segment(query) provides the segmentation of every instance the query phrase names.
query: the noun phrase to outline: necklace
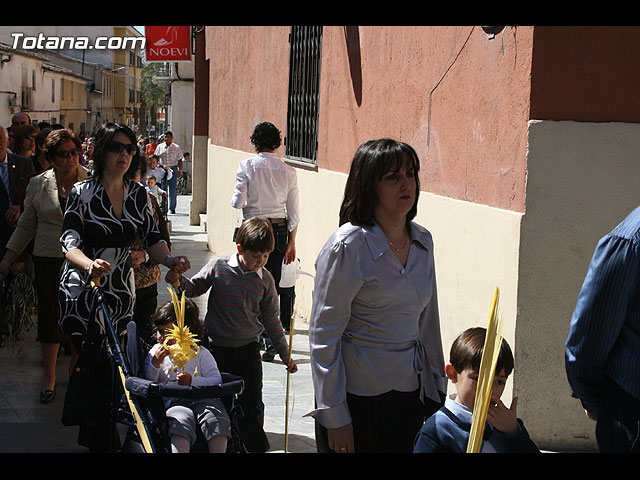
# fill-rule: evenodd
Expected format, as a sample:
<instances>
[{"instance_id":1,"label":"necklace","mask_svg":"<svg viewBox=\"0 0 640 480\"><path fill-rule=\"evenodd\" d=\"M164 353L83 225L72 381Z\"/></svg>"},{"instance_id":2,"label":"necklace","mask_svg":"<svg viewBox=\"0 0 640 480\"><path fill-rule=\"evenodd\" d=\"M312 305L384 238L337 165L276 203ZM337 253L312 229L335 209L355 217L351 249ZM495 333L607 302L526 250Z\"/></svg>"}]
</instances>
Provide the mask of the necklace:
<instances>
[{"instance_id":1,"label":"necklace","mask_svg":"<svg viewBox=\"0 0 640 480\"><path fill-rule=\"evenodd\" d=\"M404 238L404 243L402 247L400 248L395 247L393 243L387 238L387 240L389 244L395 252L400 253L404 251L407 245L407 239L405 235Z\"/></svg>"},{"instance_id":2,"label":"necklace","mask_svg":"<svg viewBox=\"0 0 640 480\"><path fill-rule=\"evenodd\" d=\"M67 196L67 195L71 190L75 182L75 179L71 181L61 181L58 183L58 187L59 191L62 195L63 196Z\"/></svg>"}]
</instances>

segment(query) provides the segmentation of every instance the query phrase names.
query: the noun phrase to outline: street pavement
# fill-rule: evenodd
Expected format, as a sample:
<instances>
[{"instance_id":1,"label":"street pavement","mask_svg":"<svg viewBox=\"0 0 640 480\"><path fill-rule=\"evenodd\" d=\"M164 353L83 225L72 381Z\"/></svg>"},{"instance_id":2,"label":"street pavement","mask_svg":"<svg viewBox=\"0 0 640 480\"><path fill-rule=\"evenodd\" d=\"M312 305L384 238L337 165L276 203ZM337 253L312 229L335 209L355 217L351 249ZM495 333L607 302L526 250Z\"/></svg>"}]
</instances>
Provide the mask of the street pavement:
<instances>
[{"instance_id":1,"label":"street pavement","mask_svg":"<svg viewBox=\"0 0 640 480\"><path fill-rule=\"evenodd\" d=\"M20 347L7 342L0 350L0 453L86 453L87 449L77 445L78 427L66 427L60 422L65 392L67 387L70 356L61 353L56 367L57 383L57 396L52 403L44 405L39 402L42 377L42 367L40 345L36 340L36 329L35 324ZM313 392L309 362L308 325L307 320L299 316L294 319L293 344L292 355L298 366L298 371L288 376L284 366L278 357L271 363L263 362L263 400L265 404L265 427L271 446L271 453L284 453L286 436L286 453L315 453L314 424L310 417L303 416L313 409ZM186 275L194 274L213 256L232 252L212 252L207 249L206 234L201 226L189 226L189 210L191 195L179 195L176 214L167 216L171 223L172 254L177 255L187 255L193 268ZM170 294L164 281L158 285L159 305L170 300ZM207 294L195 299L203 316L206 309Z\"/></svg>"}]
</instances>

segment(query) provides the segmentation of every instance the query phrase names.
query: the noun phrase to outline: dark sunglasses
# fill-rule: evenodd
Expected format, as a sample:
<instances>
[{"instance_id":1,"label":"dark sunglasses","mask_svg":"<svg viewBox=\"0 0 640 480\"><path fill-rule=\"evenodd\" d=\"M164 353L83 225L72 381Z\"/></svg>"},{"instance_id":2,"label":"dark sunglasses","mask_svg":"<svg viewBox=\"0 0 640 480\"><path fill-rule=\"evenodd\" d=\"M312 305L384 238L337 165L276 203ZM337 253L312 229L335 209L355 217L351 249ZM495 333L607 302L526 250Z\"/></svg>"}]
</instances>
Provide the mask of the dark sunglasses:
<instances>
[{"instance_id":1,"label":"dark sunglasses","mask_svg":"<svg viewBox=\"0 0 640 480\"><path fill-rule=\"evenodd\" d=\"M126 144L119 142L114 141L107 145L106 150L113 153L122 153L125 149L128 154L132 154L136 152L137 148L135 144Z\"/></svg>"},{"instance_id":2,"label":"dark sunglasses","mask_svg":"<svg viewBox=\"0 0 640 480\"><path fill-rule=\"evenodd\" d=\"M55 154L57 157L65 159L69 158L71 156L79 156L81 151L73 149L75 150L66 151L66 150L57 151Z\"/></svg>"}]
</instances>

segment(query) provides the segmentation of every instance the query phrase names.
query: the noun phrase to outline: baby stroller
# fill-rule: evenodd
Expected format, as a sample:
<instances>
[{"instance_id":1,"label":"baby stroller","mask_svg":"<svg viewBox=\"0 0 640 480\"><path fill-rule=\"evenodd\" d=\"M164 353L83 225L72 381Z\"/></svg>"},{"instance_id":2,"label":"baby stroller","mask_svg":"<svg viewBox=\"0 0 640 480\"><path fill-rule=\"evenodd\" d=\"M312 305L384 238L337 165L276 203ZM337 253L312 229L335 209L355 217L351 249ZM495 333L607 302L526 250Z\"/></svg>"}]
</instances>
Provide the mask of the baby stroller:
<instances>
[{"instance_id":1,"label":"baby stroller","mask_svg":"<svg viewBox=\"0 0 640 480\"><path fill-rule=\"evenodd\" d=\"M199 387L176 385L162 385L143 378L143 362L149 347L148 343L139 338L135 322L131 321L127 326L127 337L126 354L122 348L112 325L99 287L96 282L92 282L97 307L102 309L105 320L107 340L107 347L111 356L114 370L113 375L120 378L121 388L114 388L112 403L112 422L126 426L127 430L122 446L122 453L142 453L171 452L168 430L168 422L162 397L197 398L220 397L226 408L232 424L232 439L228 442L227 453L245 452L245 450L238 432L237 421L242 415L241 409L235 400L244 390L244 380L240 377L225 373L222 373L223 383L215 386ZM192 451L207 451L205 439L200 432L198 440Z\"/></svg>"}]
</instances>

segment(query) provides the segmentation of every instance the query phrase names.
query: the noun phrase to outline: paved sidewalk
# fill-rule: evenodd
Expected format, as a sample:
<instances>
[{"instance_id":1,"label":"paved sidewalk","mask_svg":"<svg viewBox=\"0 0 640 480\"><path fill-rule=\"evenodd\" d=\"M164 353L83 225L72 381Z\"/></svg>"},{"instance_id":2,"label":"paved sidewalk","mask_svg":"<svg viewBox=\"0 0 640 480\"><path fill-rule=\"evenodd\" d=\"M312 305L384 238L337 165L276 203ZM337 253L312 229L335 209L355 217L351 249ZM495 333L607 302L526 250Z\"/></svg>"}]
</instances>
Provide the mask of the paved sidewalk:
<instances>
[{"instance_id":1,"label":"paved sidewalk","mask_svg":"<svg viewBox=\"0 0 640 480\"><path fill-rule=\"evenodd\" d=\"M68 381L68 373L70 357L61 352L57 366L57 396L53 403L44 405L39 402L39 393L41 389L42 371L40 344L35 341L36 331L35 325L28 334L21 350L7 343L0 350L0 453L84 453L86 449L77 445L78 427L64 427L60 421L64 397ZM302 416L313 408L313 394L309 362L308 325L302 318L296 318L294 325L293 346L293 356L299 367L298 372L290 376L289 397L288 453L315 453L314 427L312 419ZM287 388L287 372L277 356L273 363L264 363L264 377L263 398L266 406L265 425L273 453L285 452L285 408ZM179 194L176 215L168 215L172 223L172 250L174 254L188 256L192 266L191 274L195 273L215 254L227 254L231 252L211 252L207 250L206 234L201 227L189 225L189 205L192 197ZM171 301L166 282L158 285L159 302ZM195 299L203 313L206 308L207 294Z\"/></svg>"}]
</instances>

